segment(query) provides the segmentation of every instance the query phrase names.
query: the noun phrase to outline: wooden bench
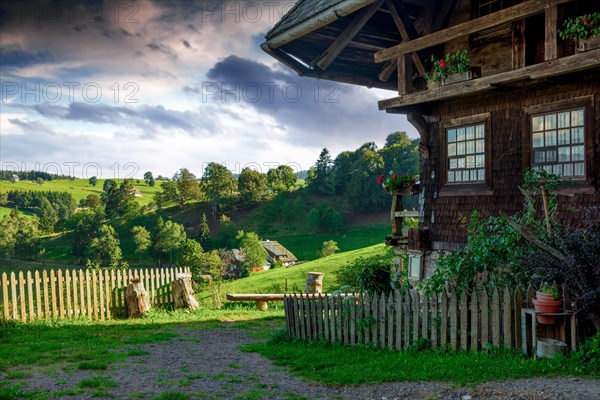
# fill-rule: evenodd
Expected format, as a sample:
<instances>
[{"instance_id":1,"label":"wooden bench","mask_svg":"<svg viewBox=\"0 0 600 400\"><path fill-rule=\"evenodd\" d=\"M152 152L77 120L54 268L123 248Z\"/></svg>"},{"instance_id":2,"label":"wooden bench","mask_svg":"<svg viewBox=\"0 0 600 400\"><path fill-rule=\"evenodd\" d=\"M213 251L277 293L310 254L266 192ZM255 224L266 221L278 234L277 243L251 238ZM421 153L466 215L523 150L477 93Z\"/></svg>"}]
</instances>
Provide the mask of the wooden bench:
<instances>
[{"instance_id":1,"label":"wooden bench","mask_svg":"<svg viewBox=\"0 0 600 400\"><path fill-rule=\"evenodd\" d=\"M227 294L226 296L227 300L232 301L255 301L257 309L262 310L266 310L268 307L268 301L283 301L286 294ZM302 296L303 298L307 298L318 297L318 294L295 294L297 296ZM294 294L287 294L287 296L294 295ZM340 295L344 296L345 294Z\"/></svg>"}]
</instances>

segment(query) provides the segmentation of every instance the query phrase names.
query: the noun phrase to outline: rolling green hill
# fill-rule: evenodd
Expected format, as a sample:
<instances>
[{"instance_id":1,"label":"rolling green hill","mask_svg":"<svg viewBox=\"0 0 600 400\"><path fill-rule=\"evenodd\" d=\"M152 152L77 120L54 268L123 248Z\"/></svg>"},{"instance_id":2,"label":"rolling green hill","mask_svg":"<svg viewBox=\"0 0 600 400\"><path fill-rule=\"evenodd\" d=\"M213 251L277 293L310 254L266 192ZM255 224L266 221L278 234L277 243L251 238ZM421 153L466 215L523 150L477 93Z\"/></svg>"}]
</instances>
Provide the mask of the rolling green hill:
<instances>
[{"instance_id":1,"label":"rolling green hill","mask_svg":"<svg viewBox=\"0 0 600 400\"><path fill-rule=\"evenodd\" d=\"M222 290L223 294L228 293L282 293L286 292L286 280L287 282L287 292L290 293L294 292L298 293L304 290L306 277L308 272L324 272L323 287L323 292L329 292L339 289L339 285L336 280L334 272L343 265L359 257L367 257L384 253L390 250L383 244L376 245L337 254L287 268L281 268L253 273L249 277L225 283ZM199 295L203 298L207 297L208 293Z\"/></svg>"},{"instance_id":2,"label":"rolling green hill","mask_svg":"<svg viewBox=\"0 0 600 400\"><path fill-rule=\"evenodd\" d=\"M12 190L35 191L65 191L70 193L77 202L91 194L101 195L102 189L105 179L99 179L95 187L90 185L86 179L76 179L72 181L67 179L59 180L45 181L41 186L32 181L22 181L16 182L0 181L0 193L4 193ZM153 197L156 192L160 191L160 182L158 181L155 187L150 187L141 180L138 184L134 179L133 184L134 188L139 189L143 196L136 198L141 205L146 205L151 202ZM122 179L116 179L119 183L123 181Z\"/></svg>"}]
</instances>

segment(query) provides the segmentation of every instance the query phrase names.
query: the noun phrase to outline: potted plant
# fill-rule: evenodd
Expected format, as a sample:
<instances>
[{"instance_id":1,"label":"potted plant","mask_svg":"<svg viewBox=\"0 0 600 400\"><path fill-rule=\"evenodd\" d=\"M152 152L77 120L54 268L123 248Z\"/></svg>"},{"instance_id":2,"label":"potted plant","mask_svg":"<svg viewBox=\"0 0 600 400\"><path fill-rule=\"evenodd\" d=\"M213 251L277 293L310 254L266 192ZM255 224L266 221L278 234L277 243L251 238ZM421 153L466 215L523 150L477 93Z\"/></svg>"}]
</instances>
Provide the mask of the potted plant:
<instances>
[{"instance_id":1,"label":"potted plant","mask_svg":"<svg viewBox=\"0 0 600 400\"><path fill-rule=\"evenodd\" d=\"M559 37L564 40L573 40L577 41L577 50L580 52L586 51L600 47L600 13L591 13L571 18L567 18L563 24L563 29L558 31Z\"/></svg>"},{"instance_id":2,"label":"potted plant","mask_svg":"<svg viewBox=\"0 0 600 400\"><path fill-rule=\"evenodd\" d=\"M400 174L394 173L394 171L390 171L390 172L387 176L382 173L378 179L378 184L382 185L382 186L386 192L391 192L392 194L409 195L413 193L416 185L416 177L410 176L404 173Z\"/></svg>"},{"instance_id":3,"label":"potted plant","mask_svg":"<svg viewBox=\"0 0 600 400\"><path fill-rule=\"evenodd\" d=\"M562 302L560 299L560 294L557 288L545 284L540 290L536 292L536 297L532 300L536 312L541 313L536 316L539 323L544 324L554 324L556 316L544 314L553 314L557 313Z\"/></svg>"},{"instance_id":4,"label":"potted plant","mask_svg":"<svg viewBox=\"0 0 600 400\"><path fill-rule=\"evenodd\" d=\"M436 60L434 55L432 55L431 60L433 64L433 70L431 73L425 72L424 75L427 80L434 83L439 83L445 85L471 79L480 75L480 69L472 68L470 62L467 49L453 54L446 54L441 60Z\"/></svg>"}]
</instances>

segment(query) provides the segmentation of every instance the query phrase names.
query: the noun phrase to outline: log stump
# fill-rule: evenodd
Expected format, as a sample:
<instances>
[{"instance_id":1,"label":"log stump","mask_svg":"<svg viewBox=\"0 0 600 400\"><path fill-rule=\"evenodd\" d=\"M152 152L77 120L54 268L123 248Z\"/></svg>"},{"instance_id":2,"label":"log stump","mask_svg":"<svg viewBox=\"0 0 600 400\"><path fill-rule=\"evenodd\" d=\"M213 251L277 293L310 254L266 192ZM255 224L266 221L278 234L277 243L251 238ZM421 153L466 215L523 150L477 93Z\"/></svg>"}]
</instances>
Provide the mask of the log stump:
<instances>
[{"instance_id":1,"label":"log stump","mask_svg":"<svg viewBox=\"0 0 600 400\"><path fill-rule=\"evenodd\" d=\"M194 292L192 286L191 274L181 273L176 275L176 279L172 283L172 294L175 306L175 309L183 308L189 310L195 310L199 308L199 304L194 296Z\"/></svg>"},{"instance_id":2,"label":"log stump","mask_svg":"<svg viewBox=\"0 0 600 400\"><path fill-rule=\"evenodd\" d=\"M151 309L148 293L139 278L134 278L127 287L125 294L126 301L128 313L130 318L134 318L141 317L145 313Z\"/></svg>"},{"instance_id":3,"label":"log stump","mask_svg":"<svg viewBox=\"0 0 600 400\"><path fill-rule=\"evenodd\" d=\"M305 293L310 294L318 294L322 293L322 284L324 273L316 272L309 272L306 279Z\"/></svg>"}]
</instances>

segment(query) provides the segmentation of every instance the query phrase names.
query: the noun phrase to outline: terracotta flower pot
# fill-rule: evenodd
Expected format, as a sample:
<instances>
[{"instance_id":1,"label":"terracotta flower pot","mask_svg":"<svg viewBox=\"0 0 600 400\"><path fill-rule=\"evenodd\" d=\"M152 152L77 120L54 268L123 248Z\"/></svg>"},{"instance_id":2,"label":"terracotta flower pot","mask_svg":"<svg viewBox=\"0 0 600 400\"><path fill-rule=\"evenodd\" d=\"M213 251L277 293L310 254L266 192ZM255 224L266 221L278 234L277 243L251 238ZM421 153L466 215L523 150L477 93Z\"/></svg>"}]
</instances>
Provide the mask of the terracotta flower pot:
<instances>
[{"instance_id":1,"label":"terracotta flower pot","mask_svg":"<svg viewBox=\"0 0 600 400\"><path fill-rule=\"evenodd\" d=\"M553 295L551 294L545 293L538 291L536 293L536 299L538 300L553 301L555 300Z\"/></svg>"},{"instance_id":2,"label":"terracotta flower pot","mask_svg":"<svg viewBox=\"0 0 600 400\"><path fill-rule=\"evenodd\" d=\"M534 305L535 310L540 313L549 314L557 313L560 306L562 302L561 300L542 300L534 298L532 301ZM537 315L537 319L539 323L544 324L553 324L555 321L555 316L547 315Z\"/></svg>"}]
</instances>

